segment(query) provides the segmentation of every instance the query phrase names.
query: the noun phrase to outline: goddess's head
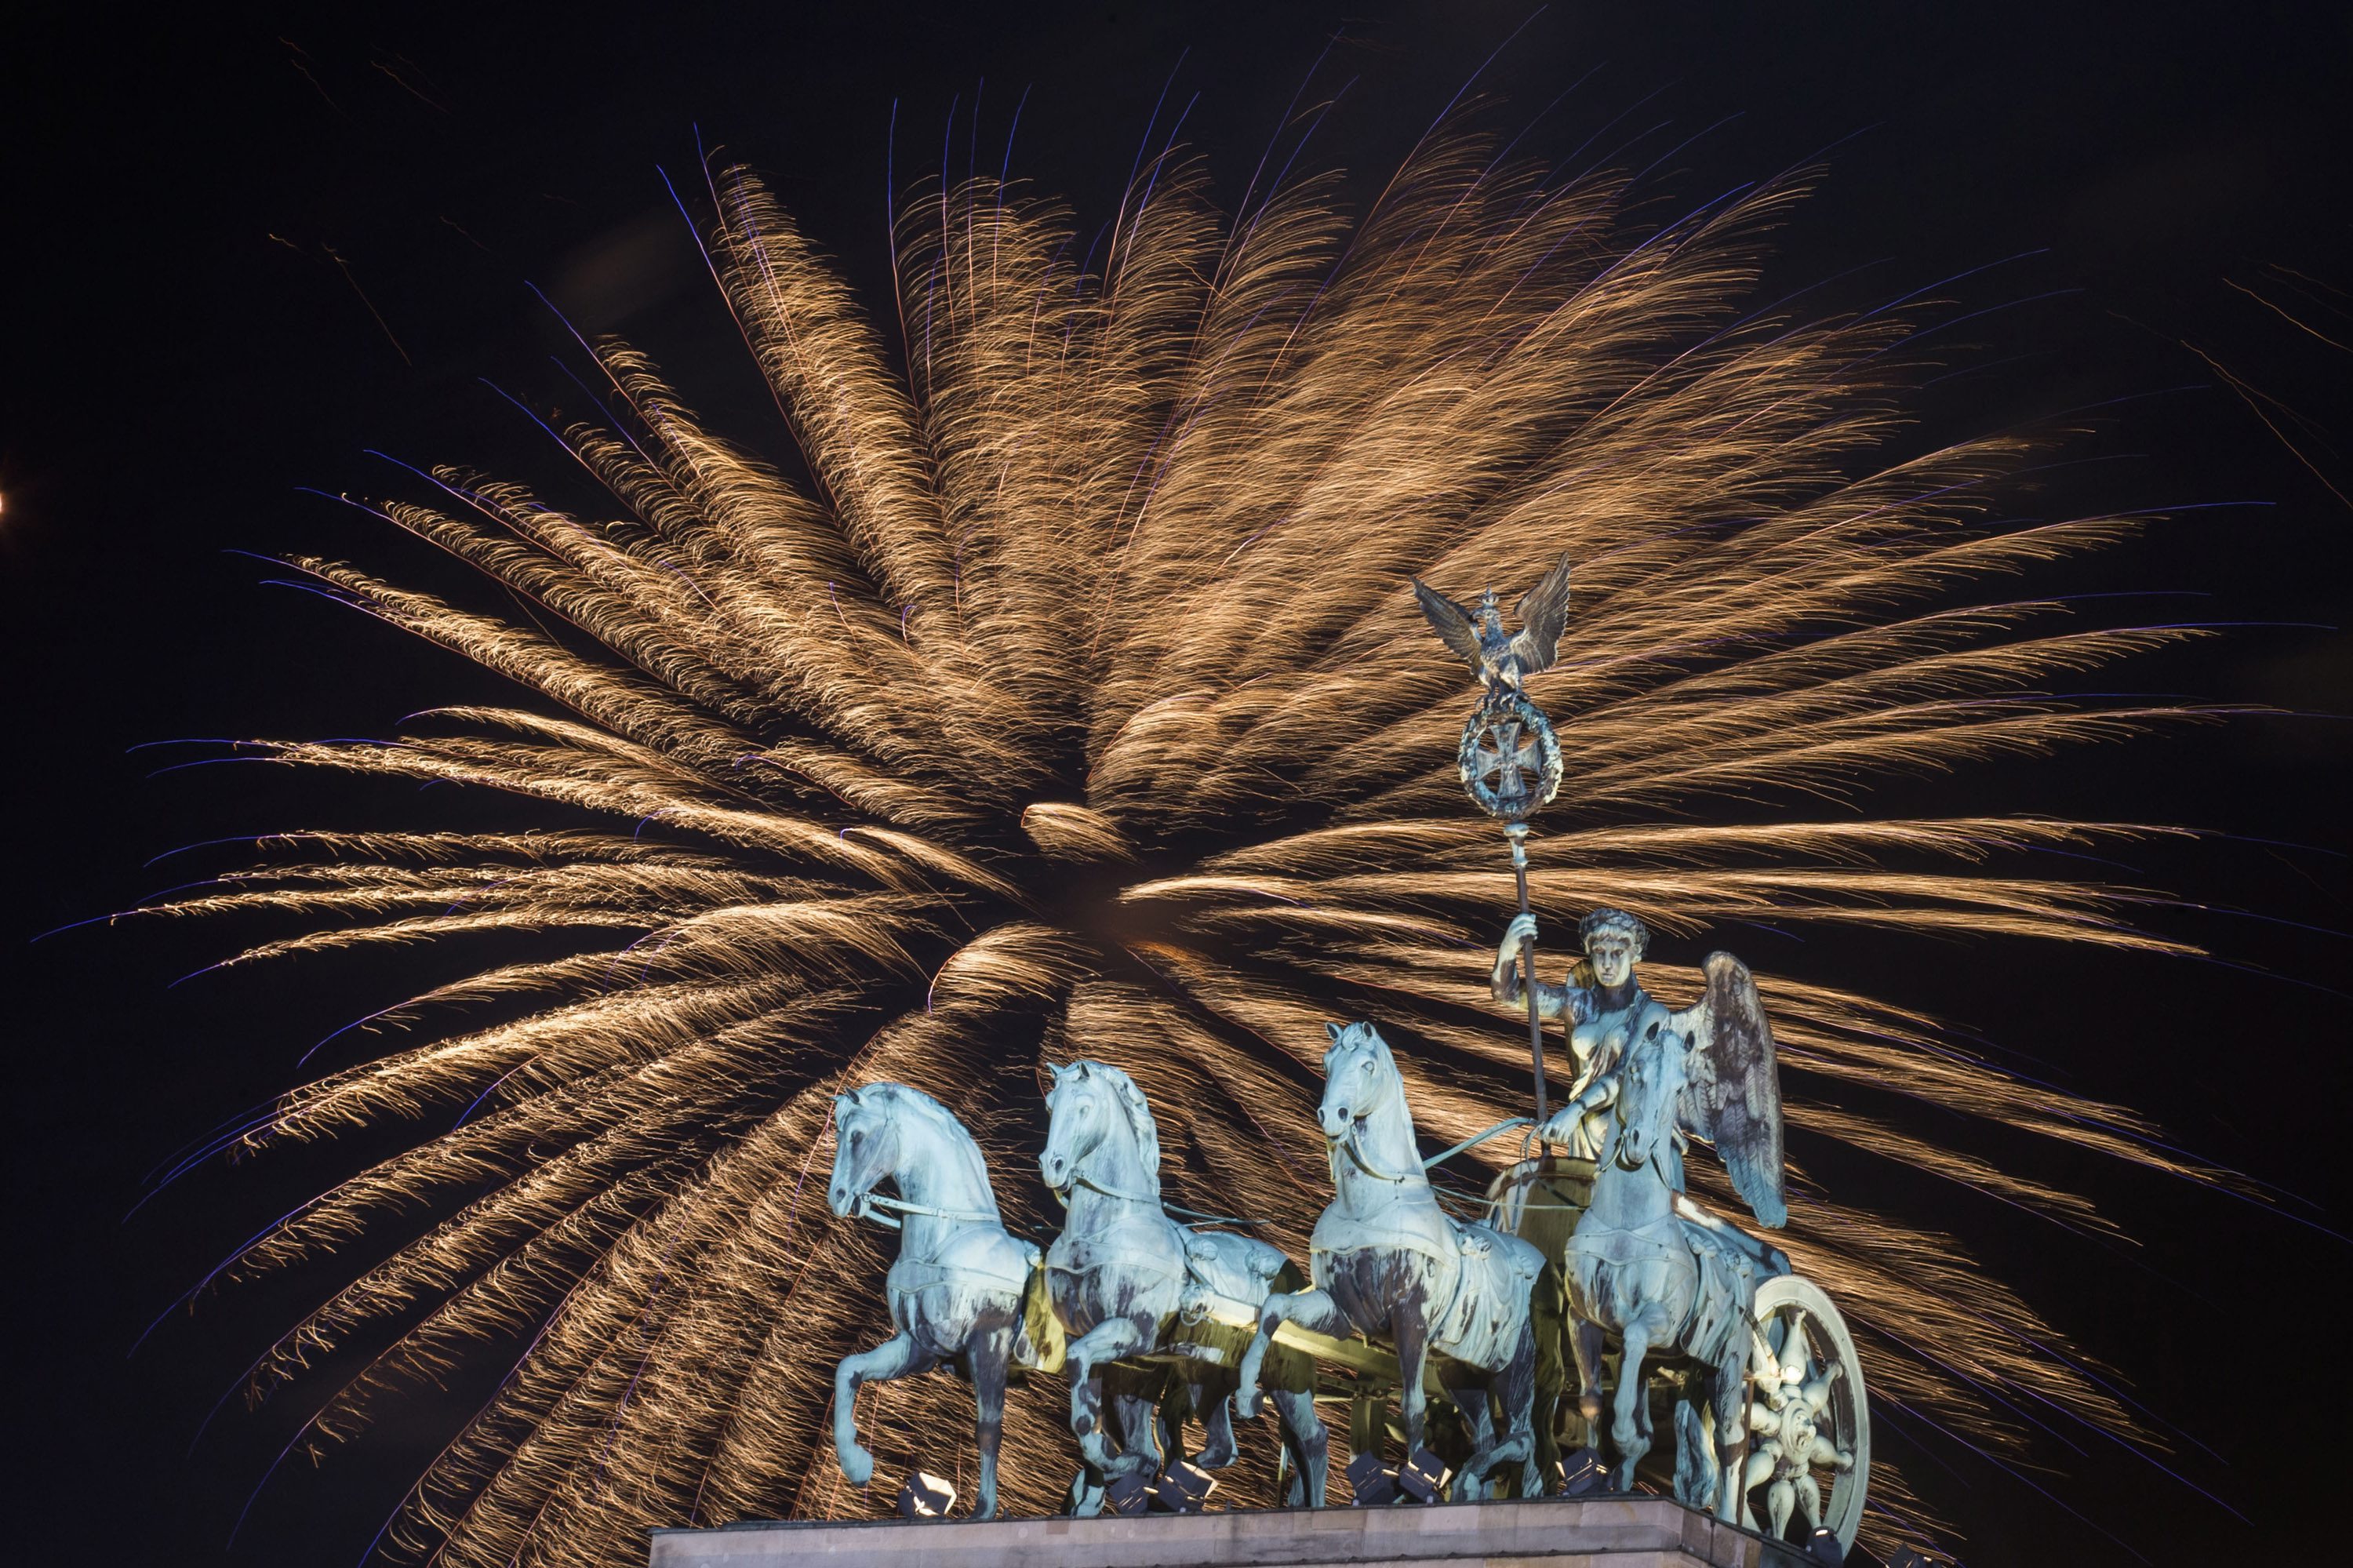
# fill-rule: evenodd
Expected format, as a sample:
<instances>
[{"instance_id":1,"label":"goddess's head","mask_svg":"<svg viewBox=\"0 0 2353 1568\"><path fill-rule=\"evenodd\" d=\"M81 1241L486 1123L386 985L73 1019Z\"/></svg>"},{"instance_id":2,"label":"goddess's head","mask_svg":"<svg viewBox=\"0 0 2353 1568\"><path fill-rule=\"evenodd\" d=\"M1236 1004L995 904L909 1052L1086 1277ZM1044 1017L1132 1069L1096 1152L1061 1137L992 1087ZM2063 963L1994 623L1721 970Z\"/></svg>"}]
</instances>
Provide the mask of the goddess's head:
<instances>
[{"instance_id":1,"label":"goddess's head","mask_svg":"<svg viewBox=\"0 0 2353 1568\"><path fill-rule=\"evenodd\" d=\"M1579 936L1598 986L1610 990L1626 984L1632 978L1633 967L1646 952L1649 935L1646 926L1634 915L1616 908L1604 907L1592 910L1579 924Z\"/></svg>"}]
</instances>

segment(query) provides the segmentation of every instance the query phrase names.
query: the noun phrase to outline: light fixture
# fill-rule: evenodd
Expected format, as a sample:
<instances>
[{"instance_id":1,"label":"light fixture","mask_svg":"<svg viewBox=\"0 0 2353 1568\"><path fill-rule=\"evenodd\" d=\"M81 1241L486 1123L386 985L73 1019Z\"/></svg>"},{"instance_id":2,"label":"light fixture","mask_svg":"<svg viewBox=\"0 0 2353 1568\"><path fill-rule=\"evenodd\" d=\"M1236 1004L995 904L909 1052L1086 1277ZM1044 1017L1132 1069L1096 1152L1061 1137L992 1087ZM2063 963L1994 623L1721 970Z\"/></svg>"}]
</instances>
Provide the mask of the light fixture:
<instances>
[{"instance_id":1,"label":"light fixture","mask_svg":"<svg viewBox=\"0 0 2353 1568\"><path fill-rule=\"evenodd\" d=\"M1355 1507L1385 1507L1397 1500L1398 1490L1396 1474L1384 1465L1377 1454L1360 1453L1351 1457L1345 1472L1353 1492Z\"/></svg>"},{"instance_id":2,"label":"light fixture","mask_svg":"<svg viewBox=\"0 0 2353 1568\"><path fill-rule=\"evenodd\" d=\"M1808 1555L1813 1562L1823 1564L1828 1568L1842 1568L1848 1561L1848 1552L1834 1531L1827 1528L1815 1528L1808 1541L1806 1550Z\"/></svg>"},{"instance_id":3,"label":"light fixture","mask_svg":"<svg viewBox=\"0 0 2353 1568\"><path fill-rule=\"evenodd\" d=\"M1398 1489L1411 1501L1426 1505L1439 1501L1451 1472L1439 1457L1425 1448L1415 1448L1397 1472Z\"/></svg>"},{"instance_id":4,"label":"light fixture","mask_svg":"<svg viewBox=\"0 0 2353 1568\"><path fill-rule=\"evenodd\" d=\"M909 1478L901 1489L897 1501L897 1512L900 1518L911 1520L945 1517L958 1495L953 1484L936 1476L920 1471Z\"/></svg>"},{"instance_id":5,"label":"light fixture","mask_svg":"<svg viewBox=\"0 0 2353 1568\"><path fill-rule=\"evenodd\" d=\"M1608 1478L1608 1472L1596 1450L1588 1446L1578 1450L1565 1459L1557 1497L1576 1498L1602 1489Z\"/></svg>"},{"instance_id":6,"label":"light fixture","mask_svg":"<svg viewBox=\"0 0 2353 1568\"><path fill-rule=\"evenodd\" d=\"M1163 1509L1170 1512L1191 1513L1201 1511L1208 1498L1219 1483L1208 1472L1191 1462L1180 1459L1164 1468L1153 1490L1154 1500Z\"/></svg>"},{"instance_id":7,"label":"light fixture","mask_svg":"<svg viewBox=\"0 0 2353 1568\"><path fill-rule=\"evenodd\" d=\"M1108 1483L1105 1494L1105 1505L1114 1513L1124 1516L1139 1515L1147 1511L1153 1499L1152 1483L1135 1470L1128 1469L1116 1474Z\"/></svg>"}]
</instances>

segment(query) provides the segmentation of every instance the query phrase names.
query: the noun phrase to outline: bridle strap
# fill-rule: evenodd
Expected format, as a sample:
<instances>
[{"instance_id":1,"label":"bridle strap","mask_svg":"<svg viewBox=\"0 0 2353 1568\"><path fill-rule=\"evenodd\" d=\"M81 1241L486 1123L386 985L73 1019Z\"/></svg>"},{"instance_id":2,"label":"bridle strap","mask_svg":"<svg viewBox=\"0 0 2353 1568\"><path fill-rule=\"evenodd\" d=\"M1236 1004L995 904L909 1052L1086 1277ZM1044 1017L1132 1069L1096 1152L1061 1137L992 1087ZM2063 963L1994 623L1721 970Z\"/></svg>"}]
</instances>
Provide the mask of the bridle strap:
<instances>
[{"instance_id":1,"label":"bridle strap","mask_svg":"<svg viewBox=\"0 0 2353 1568\"><path fill-rule=\"evenodd\" d=\"M1602 1165L1638 1171L1653 1175L1672 1194L1675 1191L1655 1150L1639 1167L1625 1165L1620 1157L1630 1126L1621 1116L1618 1120L1618 1131L1611 1143ZM1678 1136L1680 1129L1670 1128L1670 1138Z\"/></svg>"},{"instance_id":2,"label":"bridle strap","mask_svg":"<svg viewBox=\"0 0 2353 1568\"><path fill-rule=\"evenodd\" d=\"M1154 1207L1163 1206L1162 1201L1156 1197L1130 1192L1110 1186L1083 1172L1074 1171L1069 1182L1062 1187L1051 1189L1066 1208L1069 1204L1071 1189L1082 1186L1105 1197Z\"/></svg>"},{"instance_id":3,"label":"bridle strap","mask_svg":"<svg viewBox=\"0 0 2353 1568\"><path fill-rule=\"evenodd\" d=\"M1356 1130L1361 1124L1360 1120L1352 1120L1348 1132L1336 1141L1337 1147L1347 1155L1351 1162L1369 1177L1396 1185L1403 1185L1412 1181L1412 1177L1391 1174L1370 1162L1362 1152L1357 1140Z\"/></svg>"},{"instance_id":4,"label":"bridle strap","mask_svg":"<svg viewBox=\"0 0 2353 1568\"><path fill-rule=\"evenodd\" d=\"M869 1192L860 1195L858 1214L891 1228L899 1228L898 1223L871 1211L879 1209L902 1214L911 1214L967 1224L1002 1224L1000 1215L973 1211L950 1210Z\"/></svg>"}]
</instances>

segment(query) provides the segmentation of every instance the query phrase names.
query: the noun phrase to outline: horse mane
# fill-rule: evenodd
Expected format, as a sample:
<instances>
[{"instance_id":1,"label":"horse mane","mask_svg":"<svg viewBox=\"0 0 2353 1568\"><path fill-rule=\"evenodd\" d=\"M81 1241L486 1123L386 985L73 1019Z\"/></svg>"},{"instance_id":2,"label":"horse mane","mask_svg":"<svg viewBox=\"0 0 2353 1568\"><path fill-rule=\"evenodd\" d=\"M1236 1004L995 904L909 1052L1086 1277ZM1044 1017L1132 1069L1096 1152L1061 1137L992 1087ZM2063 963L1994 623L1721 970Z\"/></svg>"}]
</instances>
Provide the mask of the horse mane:
<instances>
[{"instance_id":1,"label":"horse mane","mask_svg":"<svg viewBox=\"0 0 2353 1568\"><path fill-rule=\"evenodd\" d=\"M980 1153L977 1141L953 1110L929 1094L903 1083L880 1082L862 1086L854 1092L862 1096L882 1094L893 1104L915 1111L953 1146L967 1147L976 1154Z\"/></svg>"},{"instance_id":2,"label":"horse mane","mask_svg":"<svg viewBox=\"0 0 2353 1568\"><path fill-rule=\"evenodd\" d=\"M1398 1068L1393 1049L1375 1025L1368 1022L1358 1022L1348 1026L1345 1033L1353 1034L1360 1033L1378 1052L1385 1065L1393 1073L1401 1074Z\"/></svg>"},{"instance_id":3,"label":"horse mane","mask_svg":"<svg viewBox=\"0 0 2353 1568\"><path fill-rule=\"evenodd\" d=\"M1107 1064L1092 1062L1091 1071L1109 1084L1129 1124L1136 1142L1145 1173L1151 1185L1151 1196L1159 1196L1161 1155L1155 1123L1145 1096L1125 1071Z\"/></svg>"},{"instance_id":4,"label":"horse mane","mask_svg":"<svg viewBox=\"0 0 2353 1568\"><path fill-rule=\"evenodd\" d=\"M1335 1048L1365 1044L1375 1051L1384 1068L1398 1084L1398 1104L1409 1129L1409 1137L1419 1137L1410 1103L1405 1092L1405 1081L1393 1048L1374 1024L1367 1021L1356 1021L1339 1026L1333 1037Z\"/></svg>"}]
</instances>

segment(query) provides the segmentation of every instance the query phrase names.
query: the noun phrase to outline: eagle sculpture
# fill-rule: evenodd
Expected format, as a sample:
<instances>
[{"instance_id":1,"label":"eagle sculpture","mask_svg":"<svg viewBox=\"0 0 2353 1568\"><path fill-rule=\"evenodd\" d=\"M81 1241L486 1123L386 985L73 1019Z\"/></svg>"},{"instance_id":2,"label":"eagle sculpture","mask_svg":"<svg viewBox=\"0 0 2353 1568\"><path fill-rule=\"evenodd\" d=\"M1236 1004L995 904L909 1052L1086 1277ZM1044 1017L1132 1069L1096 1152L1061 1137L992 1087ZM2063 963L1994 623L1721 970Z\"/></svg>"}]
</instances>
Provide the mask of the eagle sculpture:
<instances>
[{"instance_id":1,"label":"eagle sculpture","mask_svg":"<svg viewBox=\"0 0 2353 1568\"><path fill-rule=\"evenodd\" d=\"M1519 602L1516 612L1522 625L1516 634L1506 636L1493 588L1484 589L1475 611L1454 601L1416 578L1409 579L1422 611L1445 646L1465 660L1491 691L1502 686L1519 692L1525 677L1549 668L1555 662L1557 641L1564 627L1570 597L1570 561L1566 555Z\"/></svg>"}]
</instances>

